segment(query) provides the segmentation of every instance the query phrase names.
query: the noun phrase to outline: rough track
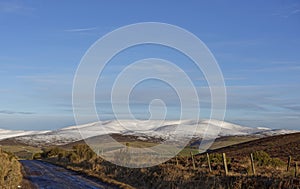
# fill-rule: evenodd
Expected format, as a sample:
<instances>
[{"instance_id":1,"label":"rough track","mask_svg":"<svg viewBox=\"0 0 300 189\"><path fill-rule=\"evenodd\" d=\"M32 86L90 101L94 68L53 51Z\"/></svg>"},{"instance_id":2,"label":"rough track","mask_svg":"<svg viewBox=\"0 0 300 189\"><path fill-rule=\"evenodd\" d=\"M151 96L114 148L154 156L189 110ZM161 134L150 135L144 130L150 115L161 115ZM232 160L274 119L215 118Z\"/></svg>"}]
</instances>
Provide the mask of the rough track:
<instances>
[{"instance_id":1,"label":"rough track","mask_svg":"<svg viewBox=\"0 0 300 189\"><path fill-rule=\"evenodd\" d=\"M34 160L23 160L19 162L21 162L24 167L26 173L27 179L31 181L37 188L42 189L89 189L116 188L91 178L86 177L79 174L75 172L45 162Z\"/></svg>"}]
</instances>

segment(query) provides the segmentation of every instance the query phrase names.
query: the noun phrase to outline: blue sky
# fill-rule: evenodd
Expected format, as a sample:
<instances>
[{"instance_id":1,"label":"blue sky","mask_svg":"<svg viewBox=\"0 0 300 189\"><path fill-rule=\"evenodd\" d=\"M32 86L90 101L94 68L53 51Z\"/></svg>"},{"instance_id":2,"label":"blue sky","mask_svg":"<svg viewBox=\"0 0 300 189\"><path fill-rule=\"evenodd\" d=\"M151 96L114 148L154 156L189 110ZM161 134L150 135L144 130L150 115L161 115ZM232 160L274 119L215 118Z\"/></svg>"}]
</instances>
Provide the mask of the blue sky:
<instances>
[{"instance_id":1,"label":"blue sky","mask_svg":"<svg viewBox=\"0 0 300 189\"><path fill-rule=\"evenodd\" d=\"M0 1L0 128L35 130L54 129L75 124L72 112L72 84L74 75L81 58L92 44L105 34L125 25L141 22L162 22L179 26L193 33L205 43L214 55L217 60L225 78L228 96L227 110L225 120L253 127L260 126L279 128L299 129L300 113L300 1L182 1L54 1ZM197 87L203 103L207 103L205 88L206 84L201 74L193 70L192 63L180 54L169 49L149 45L130 49L116 57L110 62L111 67L104 73L107 77L107 88L99 85L96 90L98 112L106 119L111 119L112 113L106 91L115 78L121 67L141 58L158 57L173 61L187 71ZM137 87L132 94L132 110L138 118L148 118L147 103L151 97L166 99L166 103L170 106L168 118L176 119L178 108L175 103L174 92L165 85L161 83L153 81ZM204 105L204 118L209 107ZM151 93L155 88L159 93Z\"/></svg>"}]
</instances>

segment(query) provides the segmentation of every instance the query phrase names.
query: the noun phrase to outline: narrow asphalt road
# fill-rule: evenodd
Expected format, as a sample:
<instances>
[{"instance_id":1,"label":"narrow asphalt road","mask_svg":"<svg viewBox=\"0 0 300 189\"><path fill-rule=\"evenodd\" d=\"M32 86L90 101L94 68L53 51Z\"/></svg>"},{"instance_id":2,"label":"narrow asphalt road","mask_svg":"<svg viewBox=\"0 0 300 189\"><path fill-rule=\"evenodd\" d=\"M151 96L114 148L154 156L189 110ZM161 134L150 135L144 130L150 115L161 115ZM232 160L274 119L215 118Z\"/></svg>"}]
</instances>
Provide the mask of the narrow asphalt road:
<instances>
[{"instance_id":1,"label":"narrow asphalt road","mask_svg":"<svg viewBox=\"0 0 300 189\"><path fill-rule=\"evenodd\" d=\"M96 180L97 179L88 178L77 173L52 164L40 161L34 160L23 160L19 162L21 162L25 169L27 179L31 181L37 188L42 189L98 189L115 188L117 187L112 187L101 182Z\"/></svg>"}]
</instances>

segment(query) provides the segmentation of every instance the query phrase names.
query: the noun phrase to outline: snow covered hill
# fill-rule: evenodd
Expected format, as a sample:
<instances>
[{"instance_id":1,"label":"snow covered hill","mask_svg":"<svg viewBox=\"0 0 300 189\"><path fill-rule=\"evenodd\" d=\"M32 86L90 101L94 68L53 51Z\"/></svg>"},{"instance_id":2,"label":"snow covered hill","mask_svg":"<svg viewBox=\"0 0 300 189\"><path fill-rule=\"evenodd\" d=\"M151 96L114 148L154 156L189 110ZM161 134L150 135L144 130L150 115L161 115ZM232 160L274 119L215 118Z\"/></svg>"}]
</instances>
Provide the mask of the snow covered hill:
<instances>
[{"instance_id":1,"label":"snow covered hill","mask_svg":"<svg viewBox=\"0 0 300 189\"><path fill-rule=\"evenodd\" d=\"M96 136L115 133L124 135L147 136L158 138L167 139L186 137L193 137L202 138L205 133L205 137L225 136L244 135L249 135L266 136L284 134L297 132L299 131L287 130L275 130L260 127L256 128L246 127L231 123L214 120L202 120L197 122L192 120L178 121L143 121L121 120L121 122L114 120L110 121L103 121L92 123L76 126L72 126L53 131L16 131L0 130L0 140L6 138L16 137L16 140L27 144L34 145L66 144L72 142L91 137Z\"/></svg>"},{"instance_id":2,"label":"snow covered hill","mask_svg":"<svg viewBox=\"0 0 300 189\"><path fill-rule=\"evenodd\" d=\"M31 131L15 130L8 130L0 129L0 140L8 138L16 137L20 136L29 135L33 135L44 134L52 131Z\"/></svg>"}]
</instances>

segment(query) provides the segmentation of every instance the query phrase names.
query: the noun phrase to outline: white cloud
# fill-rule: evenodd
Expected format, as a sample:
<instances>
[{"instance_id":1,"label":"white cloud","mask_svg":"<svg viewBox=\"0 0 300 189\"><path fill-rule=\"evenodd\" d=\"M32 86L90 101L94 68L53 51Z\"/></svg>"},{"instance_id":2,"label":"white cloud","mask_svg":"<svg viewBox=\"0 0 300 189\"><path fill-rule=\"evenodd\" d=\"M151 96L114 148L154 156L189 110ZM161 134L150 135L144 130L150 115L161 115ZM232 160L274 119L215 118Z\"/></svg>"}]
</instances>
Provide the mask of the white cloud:
<instances>
[{"instance_id":1,"label":"white cloud","mask_svg":"<svg viewBox=\"0 0 300 189\"><path fill-rule=\"evenodd\" d=\"M1 1L0 4L0 12L7 13L17 13L31 11L35 9L26 5L24 5L22 1Z\"/></svg>"},{"instance_id":2,"label":"white cloud","mask_svg":"<svg viewBox=\"0 0 300 189\"><path fill-rule=\"evenodd\" d=\"M97 27L90 27L88 28L77 28L64 30L64 31L69 32L83 32L92 31L97 29Z\"/></svg>"},{"instance_id":3,"label":"white cloud","mask_svg":"<svg viewBox=\"0 0 300 189\"><path fill-rule=\"evenodd\" d=\"M10 114L8 115L13 114L18 114L27 115L34 114L34 112L21 111L17 111L5 110L0 110L0 114Z\"/></svg>"}]
</instances>

